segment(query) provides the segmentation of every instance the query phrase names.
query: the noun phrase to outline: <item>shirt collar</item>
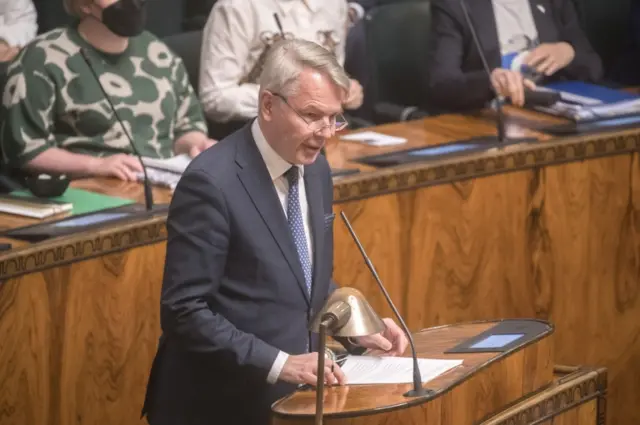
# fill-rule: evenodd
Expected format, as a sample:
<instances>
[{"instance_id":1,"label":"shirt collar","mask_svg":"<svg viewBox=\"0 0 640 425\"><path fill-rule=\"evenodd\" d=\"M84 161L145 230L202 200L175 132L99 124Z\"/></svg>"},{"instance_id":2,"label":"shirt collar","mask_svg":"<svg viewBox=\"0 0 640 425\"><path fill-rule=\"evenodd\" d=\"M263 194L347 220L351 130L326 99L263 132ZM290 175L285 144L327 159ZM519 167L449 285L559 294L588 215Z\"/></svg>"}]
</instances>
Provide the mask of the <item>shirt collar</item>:
<instances>
[{"instance_id":1,"label":"shirt collar","mask_svg":"<svg viewBox=\"0 0 640 425\"><path fill-rule=\"evenodd\" d=\"M267 141L260 127L257 117L251 125L251 132L260 153L266 165L272 181L274 181L284 175L292 166L289 162L283 159L271 146ZM304 176L304 166L298 166L300 173L300 177Z\"/></svg>"}]
</instances>

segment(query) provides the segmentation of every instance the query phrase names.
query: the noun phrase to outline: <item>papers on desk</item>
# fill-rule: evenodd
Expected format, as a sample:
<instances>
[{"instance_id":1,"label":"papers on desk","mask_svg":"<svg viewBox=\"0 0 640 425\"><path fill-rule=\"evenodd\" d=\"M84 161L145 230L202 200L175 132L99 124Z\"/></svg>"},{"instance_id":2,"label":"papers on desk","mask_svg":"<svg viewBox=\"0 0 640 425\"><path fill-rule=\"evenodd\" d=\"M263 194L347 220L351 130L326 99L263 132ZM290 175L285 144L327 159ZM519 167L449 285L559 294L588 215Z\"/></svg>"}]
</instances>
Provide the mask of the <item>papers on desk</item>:
<instances>
[{"instance_id":1,"label":"papers on desk","mask_svg":"<svg viewBox=\"0 0 640 425\"><path fill-rule=\"evenodd\" d=\"M181 176L191 161L191 157L186 154L182 154L166 159L161 159L145 157L142 158L143 162L147 168L147 172L148 178L151 184L159 186L167 187L174 191ZM142 172L137 174L138 181L144 181L144 175Z\"/></svg>"},{"instance_id":2,"label":"papers on desk","mask_svg":"<svg viewBox=\"0 0 640 425\"><path fill-rule=\"evenodd\" d=\"M616 118L621 116L640 114L640 96L605 87L581 82L570 81L549 84L545 87L538 87L538 91L555 91L560 93L562 99L551 106L545 107L539 106L534 109L571 119L577 122Z\"/></svg>"},{"instance_id":3,"label":"papers on desk","mask_svg":"<svg viewBox=\"0 0 640 425\"><path fill-rule=\"evenodd\" d=\"M40 219L46 218L54 215L71 211L74 204L63 202L58 202L35 197L26 192L15 192L12 194L4 194L0 196L0 212L21 216Z\"/></svg>"},{"instance_id":4,"label":"papers on desk","mask_svg":"<svg viewBox=\"0 0 640 425\"><path fill-rule=\"evenodd\" d=\"M365 131L346 135L339 137L342 140L357 142L377 147L398 145L406 143L407 139L405 138L388 135L371 131Z\"/></svg>"},{"instance_id":5,"label":"papers on desk","mask_svg":"<svg viewBox=\"0 0 640 425\"><path fill-rule=\"evenodd\" d=\"M399 357L348 356L345 362L341 367L347 378L348 385L369 384L390 384L413 383L413 358ZM418 359L418 362L423 382L427 382L462 364L463 360Z\"/></svg>"},{"instance_id":6,"label":"papers on desk","mask_svg":"<svg viewBox=\"0 0 640 425\"><path fill-rule=\"evenodd\" d=\"M191 157L186 154L182 154L169 158L165 159L161 159L146 157L142 158L143 162L146 166L166 171L170 171L174 173L182 174L184 172L191 161Z\"/></svg>"}]
</instances>

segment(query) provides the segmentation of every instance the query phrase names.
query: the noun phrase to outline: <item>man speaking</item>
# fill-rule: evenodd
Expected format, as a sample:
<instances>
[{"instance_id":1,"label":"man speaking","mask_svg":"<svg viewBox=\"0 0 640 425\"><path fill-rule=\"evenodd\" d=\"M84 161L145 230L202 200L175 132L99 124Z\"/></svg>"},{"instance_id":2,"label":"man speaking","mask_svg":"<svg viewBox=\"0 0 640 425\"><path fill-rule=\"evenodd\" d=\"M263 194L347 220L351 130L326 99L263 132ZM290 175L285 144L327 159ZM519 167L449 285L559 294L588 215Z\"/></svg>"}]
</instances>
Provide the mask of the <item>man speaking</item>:
<instances>
[{"instance_id":1,"label":"man speaking","mask_svg":"<svg viewBox=\"0 0 640 425\"><path fill-rule=\"evenodd\" d=\"M315 384L317 373L323 373L327 384L345 384L345 378L339 367L329 364L324 371L316 371L317 355L308 327L309 320L322 306L332 289L333 246L332 183L328 163L320 153L327 139L347 124L340 111L350 85L349 78L331 53L315 43L299 40L278 42L269 52L260 79L259 112L255 120L194 159L175 190L167 221L168 241L161 301L161 324L163 333L152 369L143 411L151 425L268 425L271 403L296 389L298 384ZM361 338L344 344L349 349L359 346L392 355L402 354L408 345L405 335L391 319L384 319L387 328L382 334Z\"/></svg>"}]
</instances>

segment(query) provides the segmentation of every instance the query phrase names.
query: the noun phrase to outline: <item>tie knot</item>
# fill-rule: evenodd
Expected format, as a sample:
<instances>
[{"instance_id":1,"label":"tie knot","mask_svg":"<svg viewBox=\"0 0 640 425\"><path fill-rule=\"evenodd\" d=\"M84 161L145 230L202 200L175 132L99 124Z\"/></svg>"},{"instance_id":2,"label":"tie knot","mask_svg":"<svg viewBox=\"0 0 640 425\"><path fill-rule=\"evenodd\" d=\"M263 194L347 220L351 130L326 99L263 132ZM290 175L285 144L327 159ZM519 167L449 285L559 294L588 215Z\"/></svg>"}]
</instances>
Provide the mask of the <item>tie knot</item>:
<instances>
[{"instance_id":1,"label":"tie knot","mask_svg":"<svg viewBox=\"0 0 640 425\"><path fill-rule=\"evenodd\" d=\"M292 166L292 167L288 169L285 173L285 177L286 177L290 187L291 187L297 183L299 178L299 168L296 166Z\"/></svg>"}]
</instances>

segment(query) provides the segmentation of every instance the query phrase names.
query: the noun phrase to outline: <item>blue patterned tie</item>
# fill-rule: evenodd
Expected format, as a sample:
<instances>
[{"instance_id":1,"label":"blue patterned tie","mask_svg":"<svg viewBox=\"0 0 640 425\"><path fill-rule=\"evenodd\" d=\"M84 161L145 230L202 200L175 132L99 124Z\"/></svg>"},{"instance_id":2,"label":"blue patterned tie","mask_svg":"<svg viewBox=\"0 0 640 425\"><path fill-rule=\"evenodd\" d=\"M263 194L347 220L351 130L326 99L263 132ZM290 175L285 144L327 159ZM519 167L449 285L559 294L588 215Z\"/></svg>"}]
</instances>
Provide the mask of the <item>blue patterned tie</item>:
<instances>
[{"instance_id":1,"label":"blue patterned tie","mask_svg":"<svg viewBox=\"0 0 640 425\"><path fill-rule=\"evenodd\" d=\"M285 174L289 184L287 204L287 218L289 226L297 251L298 255L303 271L308 295L310 296L311 292L312 278L312 268L308 248L307 241L302 214L299 196L299 168L293 165Z\"/></svg>"}]
</instances>

